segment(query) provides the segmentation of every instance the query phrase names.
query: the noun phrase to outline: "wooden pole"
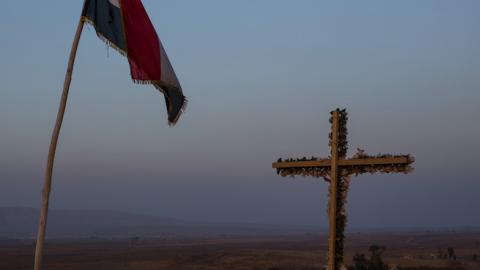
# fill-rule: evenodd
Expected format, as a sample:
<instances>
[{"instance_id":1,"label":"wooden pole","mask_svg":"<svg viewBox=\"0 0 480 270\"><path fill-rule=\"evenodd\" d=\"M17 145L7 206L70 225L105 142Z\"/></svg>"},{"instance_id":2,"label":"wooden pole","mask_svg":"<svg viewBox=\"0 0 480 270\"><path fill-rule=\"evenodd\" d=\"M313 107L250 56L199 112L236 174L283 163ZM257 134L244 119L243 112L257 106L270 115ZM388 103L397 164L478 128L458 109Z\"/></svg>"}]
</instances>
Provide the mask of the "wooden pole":
<instances>
[{"instance_id":1,"label":"wooden pole","mask_svg":"<svg viewBox=\"0 0 480 270\"><path fill-rule=\"evenodd\" d=\"M43 252L48 211L49 203L49 196L51 188L53 167L57 144L61 128L66 107L70 84L71 82L73 69L77 50L84 24L83 19L80 19L76 31L71 50L66 73L64 83L63 90L55 124L52 134L49 150L45 174L44 185L42 191L42 203L36 243L35 255L34 270L40 270Z\"/></svg>"},{"instance_id":2,"label":"wooden pole","mask_svg":"<svg viewBox=\"0 0 480 270\"><path fill-rule=\"evenodd\" d=\"M339 116L338 111L334 111L333 114L332 132L331 147L331 174L330 191L329 226L329 234L328 257L328 270L336 270L336 260L335 262L336 254L336 221L337 199L337 192L338 170L338 132Z\"/></svg>"}]
</instances>

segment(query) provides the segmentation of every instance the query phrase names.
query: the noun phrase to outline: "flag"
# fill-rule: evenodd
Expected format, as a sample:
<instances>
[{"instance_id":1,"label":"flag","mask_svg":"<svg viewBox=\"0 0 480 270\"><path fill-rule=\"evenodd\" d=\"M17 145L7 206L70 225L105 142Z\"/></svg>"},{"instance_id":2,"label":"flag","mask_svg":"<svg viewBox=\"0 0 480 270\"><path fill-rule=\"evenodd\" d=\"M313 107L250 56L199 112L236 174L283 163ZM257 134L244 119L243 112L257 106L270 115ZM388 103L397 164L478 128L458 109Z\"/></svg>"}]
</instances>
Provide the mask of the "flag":
<instances>
[{"instance_id":1,"label":"flag","mask_svg":"<svg viewBox=\"0 0 480 270\"><path fill-rule=\"evenodd\" d=\"M176 75L160 40L140 0L86 0L82 12L82 20L83 20L93 25L99 38L128 58L130 68L131 76L134 82L142 84L151 84L164 94L168 115L168 122L172 125L176 123L186 104L186 99Z\"/></svg>"}]
</instances>

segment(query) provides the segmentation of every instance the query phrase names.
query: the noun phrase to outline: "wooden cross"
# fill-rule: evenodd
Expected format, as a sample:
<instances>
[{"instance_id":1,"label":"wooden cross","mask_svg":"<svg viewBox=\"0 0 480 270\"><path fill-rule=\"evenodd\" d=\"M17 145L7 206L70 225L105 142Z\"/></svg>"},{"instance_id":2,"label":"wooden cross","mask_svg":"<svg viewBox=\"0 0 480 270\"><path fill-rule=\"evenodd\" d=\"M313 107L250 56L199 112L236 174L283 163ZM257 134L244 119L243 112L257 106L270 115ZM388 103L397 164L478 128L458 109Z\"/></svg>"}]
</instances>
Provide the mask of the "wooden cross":
<instances>
[{"instance_id":1,"label":"wooden cross","mask_svg":"<svg viewBox=\"0 0 480 270\"><path fill-rule=\"evenodd\" d=\"M414 162L414 158L409 155L391 155L387 154L383 155L371 156L365 154L363 150L359 150L352 158L346 158L346 154L348 146L346 137L347 133L346 123L348 119L346 110L337 109L331 112L331 116L330 121L332 125L330 136L330 141L331 153L330 158L324 159L312 157L311 159L304 158L296 159L279 160L271 165L282 176L292 176L299 175L306 176L323 177L326 181L330 182L329 193L329 204L328 211L329 215L328 264L328 270L338 270L343 263L343 253L344 233L346 222L346 216L344 206L349 185L349 180L351 175L357 175L365 173L373 173L377 172L386 173L396 173L400 172L407 173L412 170L411 164Z\"/></svg>"}]
</instances>

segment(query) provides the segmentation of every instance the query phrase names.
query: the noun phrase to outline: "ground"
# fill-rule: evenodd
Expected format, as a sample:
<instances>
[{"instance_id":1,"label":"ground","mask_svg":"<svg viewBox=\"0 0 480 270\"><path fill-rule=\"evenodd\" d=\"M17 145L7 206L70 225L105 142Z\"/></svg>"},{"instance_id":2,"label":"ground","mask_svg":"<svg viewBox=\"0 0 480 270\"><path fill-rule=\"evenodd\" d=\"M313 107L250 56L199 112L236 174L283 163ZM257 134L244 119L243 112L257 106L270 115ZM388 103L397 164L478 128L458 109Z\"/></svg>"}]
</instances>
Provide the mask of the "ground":
<instances>
[{"instance_id":1,"label":"ground","mask_svg":"<svg viewBox=\"0 0 480 270\"><path fill-rule=\"evenodd\" d=\"M75 240L69 239L49 241L45 248L46 255L44 261L46 270L78 270L82 269L97 270L103 269L116 270L149 270L178 269L187 270L192 269L215 270L288 270L292 269L305 270L324 269L326 249L326 235L303 235L256 237L242 237L228 236L211 239L149 239L138 238L109 240L96 238ZM480 232L431 232L426 231L411 233L351 233L347 235L346 252L346 263L351 266L354 253L368 253L368 247L374 243L386 247L384 261L391 265L406 267L418 266L431 267L421 269L463 269L480 269L480 258L476 263L473 259L474 254L480 255ZM0 240L0 270L11 270L32 269L34 250L34 240L5 240ZM445 254L448 247L453 247L456 254L456 261L436 258L440 248Z\"/></svg>"}]
</instances>

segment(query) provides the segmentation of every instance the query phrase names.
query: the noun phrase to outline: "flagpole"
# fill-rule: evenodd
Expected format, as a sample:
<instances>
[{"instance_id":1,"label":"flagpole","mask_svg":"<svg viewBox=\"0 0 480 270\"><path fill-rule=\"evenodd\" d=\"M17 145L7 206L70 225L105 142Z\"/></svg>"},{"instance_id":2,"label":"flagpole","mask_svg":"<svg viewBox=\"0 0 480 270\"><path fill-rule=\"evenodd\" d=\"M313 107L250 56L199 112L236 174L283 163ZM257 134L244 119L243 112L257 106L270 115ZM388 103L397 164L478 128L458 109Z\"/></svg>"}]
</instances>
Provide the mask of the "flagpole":
<instances>
[{"instance_id":1,"label":"flagpole","mask_svg":"<svg viewBox=\"0 0 480 270\"><path fill-rule=\"evenodd\" d=\"M80 18L71 49L64 82L63 90L58 111L55 125L52 133L48 156L45 173L44 183L42 191L42 203L38 228L35 255L34 270L40 270L43 252L49 203L49 196L51 188L53 167L57 144L65 112L70 85L72 78L74 64L79 42L83 28L84 22L82 18Z\"/></svg>"}]
</instances>

